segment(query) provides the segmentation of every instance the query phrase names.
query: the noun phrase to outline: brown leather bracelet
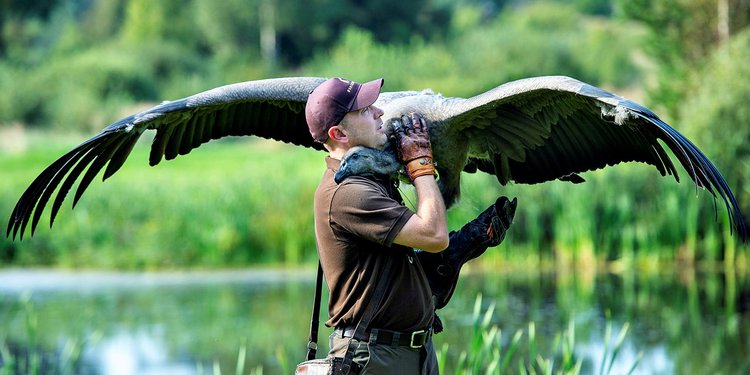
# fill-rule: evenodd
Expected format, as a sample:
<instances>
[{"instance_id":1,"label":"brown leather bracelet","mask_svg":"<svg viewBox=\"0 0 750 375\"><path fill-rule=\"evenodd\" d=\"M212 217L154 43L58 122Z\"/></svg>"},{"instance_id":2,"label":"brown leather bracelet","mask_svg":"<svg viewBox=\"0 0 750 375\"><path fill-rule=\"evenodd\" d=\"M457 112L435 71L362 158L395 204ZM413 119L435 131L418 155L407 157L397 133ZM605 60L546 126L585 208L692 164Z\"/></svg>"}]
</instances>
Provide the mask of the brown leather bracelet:
<instances>
[{"instance_id":1,"label":"brown leather bracelet","mask_svg":"<svg viewBox=\"0 0 750 375\"><path fill-rule=\"evenodd\" d=\"M427 157L411 160L406 166L407 171L412 181L421 176L426 175L431 175L436 176L436 172L433 160Z\"/></svg>"}]
</instances>

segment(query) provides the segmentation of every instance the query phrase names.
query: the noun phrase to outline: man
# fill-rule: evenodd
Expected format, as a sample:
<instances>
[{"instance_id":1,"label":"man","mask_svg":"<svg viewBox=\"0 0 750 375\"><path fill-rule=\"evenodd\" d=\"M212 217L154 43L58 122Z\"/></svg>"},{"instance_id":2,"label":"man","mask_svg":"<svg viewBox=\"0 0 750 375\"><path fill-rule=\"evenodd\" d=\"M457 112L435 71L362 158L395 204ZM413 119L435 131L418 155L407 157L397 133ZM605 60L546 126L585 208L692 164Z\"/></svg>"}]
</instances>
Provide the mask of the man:
<instances>
[{"instance_id":1,"label":"man","mask_svg":"<svg viewBox=\"0 0 750 375\"><path fill-rule=\"evenodd\" d=\"M333 177L341 159L350 148L360 146L382 149L389 140L382 119L383 111L374 105L384 80L380 79L362 84L339 78L332 78L321 84L310 94L306 108L306 118L311 134L316 141L323 143L330 155L326 158L327 169L315 194L314 211L316 237L322 266L329 291L329 319L325 325L336 328L330 338L331 350L328 356L343 357L350 343L356 346L353 369L369 374L408 373L437 374L437 363L431 338L436 308L444 306L452 295L461 265L466 261L479 255L489 246L496 246L502 239L515 211L515 203L502 198L460 231L449 236L447 228L445 206L436 183L427 126L423 119L416 114L402 118L403 125L397 133L398 155L412 179L417 195L417 211L413 212L403 205L394 181L387 178L352 176L336 185ZM363 337L353 337L354 329L375 292L378 278L384 273L386 267L390 267L390 276L385 293Z\"/></svg>"}]
</instances>

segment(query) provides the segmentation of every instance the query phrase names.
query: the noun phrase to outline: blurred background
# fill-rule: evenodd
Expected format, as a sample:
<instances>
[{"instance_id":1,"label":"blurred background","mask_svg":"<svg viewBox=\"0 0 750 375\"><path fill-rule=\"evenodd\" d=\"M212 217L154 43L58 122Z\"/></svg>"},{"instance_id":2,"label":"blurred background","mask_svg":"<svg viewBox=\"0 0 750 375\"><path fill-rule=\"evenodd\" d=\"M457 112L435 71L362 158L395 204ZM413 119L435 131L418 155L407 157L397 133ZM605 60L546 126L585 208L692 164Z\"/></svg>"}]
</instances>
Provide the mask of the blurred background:
<instances>
[{"instance_id":1,"label":"blurred background","mask_svg":"<svg viewBox=\"0 0 750 375\"><path fill-rule=\"evenodd\" d=\"M750 207L750 0L366 0L160 0L0 0L0 219L6 219L26 186L53 160L118 119L157 104L229 83L282 76L341 76L362 81L385 77L384 91L432 89L447 96L470 97L511 80L540 75L568 75L644 104L698 145L722 172L747 216ZM0 238L0 371L7 373L289 373L304 354L316 258L312 219L312 196L323 170L323 153L253 138L232 138L206 144L186 156L148 168L148 139L139 143L124 168L105 183L94 183L74 210L62 209L53 230L44 225L22 241ZM503 244L469 265L454 302L442 312L448 331L436 338L444 373L542 372L546 369L574 373L645 373L745 373L750 370L748 312L750 305L747 248L733 239L725 211L706 191L697 191L684 173L679 184L648 166L629 164L583 175L587 183L499 186L493 176L464 174L461 202L449 212L449 227L455 230L503 194L520 198L516 221ZM414 200L408 187L402 187L411 205Z\"/></svg>"}]
</instances>

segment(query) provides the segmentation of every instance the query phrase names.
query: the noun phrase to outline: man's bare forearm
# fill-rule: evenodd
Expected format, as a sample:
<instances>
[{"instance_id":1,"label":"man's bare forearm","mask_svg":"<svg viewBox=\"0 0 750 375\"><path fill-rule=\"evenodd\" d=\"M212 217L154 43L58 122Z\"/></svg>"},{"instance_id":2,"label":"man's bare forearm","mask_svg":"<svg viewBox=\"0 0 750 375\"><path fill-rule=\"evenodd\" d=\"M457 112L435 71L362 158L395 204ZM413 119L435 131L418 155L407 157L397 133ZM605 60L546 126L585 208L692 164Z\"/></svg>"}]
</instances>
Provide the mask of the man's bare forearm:
<instances>
[{"instance_id":1,"label":"man's bare forearm","mask_svg":"<svg viewBox=\"0 0 750 375\"><path fill-rule=\"evenodd\" d=\"M417 248L429 252L438 252L444 250L448 245L448 235L445 205L434 177L431 174L415 178L414 183L417 194L417 212L405 225L395 239L394 242L404 245Z\"/></svg>"}]
</instances>

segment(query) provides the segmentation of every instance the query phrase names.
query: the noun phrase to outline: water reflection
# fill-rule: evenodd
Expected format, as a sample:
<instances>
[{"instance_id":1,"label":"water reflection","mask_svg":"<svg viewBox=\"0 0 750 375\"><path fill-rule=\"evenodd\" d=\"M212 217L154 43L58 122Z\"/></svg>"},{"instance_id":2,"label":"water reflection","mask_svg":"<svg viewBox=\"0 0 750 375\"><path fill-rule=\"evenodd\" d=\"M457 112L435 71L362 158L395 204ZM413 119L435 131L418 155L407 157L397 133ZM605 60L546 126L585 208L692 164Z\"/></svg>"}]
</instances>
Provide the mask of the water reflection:
<instances>
[{"instance_id":1,"label":"water reflection","mask_svg":"<svg viewBox=\"0 0 750 375\"><path fill-rule=\"evenodd\" d=\"M225 373L234 373L240 349L247 348L245 371L262 367L265 374L291 373L294 364L304 357L314 277L313 269L302 272L265 270L221 273L123 274L0 271L0 338L8 351L27 366L78 374L187 374L212 373L215 363ZM629 331L611 373L627 373L640 353L644 355L634 374L747 373L750 369L747 311L750 287L744 274L729 280L722 273L696 274L686 278L675 275L637 276L632 274L579 277L574 274L513 274L481 273L464 276L451 304L440 313L447 330L435 338L437 348L448 342L448 373L452 373L461 351L470 346L473 304L481 293L483 310L495 305L492 322L503 331L504 344L518 330L526 330L533 320L540 353L544 354L571 322L575 328L575 354L583 363L583 373L598 373L604 359L606 326L613 325L609 348L624 324L629 323ZM326 350L325 338L328 329L321 328L321 353Z\"/></svg>"},{"instance_id":2,"label":"water reflection","mask_svg":"<svg viewBox=\"0 0 750 375\"><path fill-rule=\"evenodd\" d=\"M135 375L139 374L146 375L191 375L196 373L196 365L188 362L181 363L176 359L169 356L166 350L168 346L164 340L159 338L159 334L140 332L133 333L129 332L120 332L102 340L99 344L87 351L84 356L84 362L93 364L93 367L103 374L120 375Z\"/></svg>"},{"instance_id":3,"label":"water reflection","mask_svg":"<svg viewBox=\"0 0 750 375\"><path fill-rule=\"evenodd\" d=\"M638 348L636 343L631 339L627 337L621 346L616 359L611 362L604 356L605 341L600 337L590 337L585 341L576 343L575 354L581 358L584 364L583 368L585 373L599 374L601 369L611 368L611 374L627 374L631 373L635 375L668 374L674 373L674 364L664 345L660 344L645 348ZM613 348L615 340L609 340L608 346ZM613 332L619 332L624 327L615 327Z\"/></svg>"}]
</instances>

